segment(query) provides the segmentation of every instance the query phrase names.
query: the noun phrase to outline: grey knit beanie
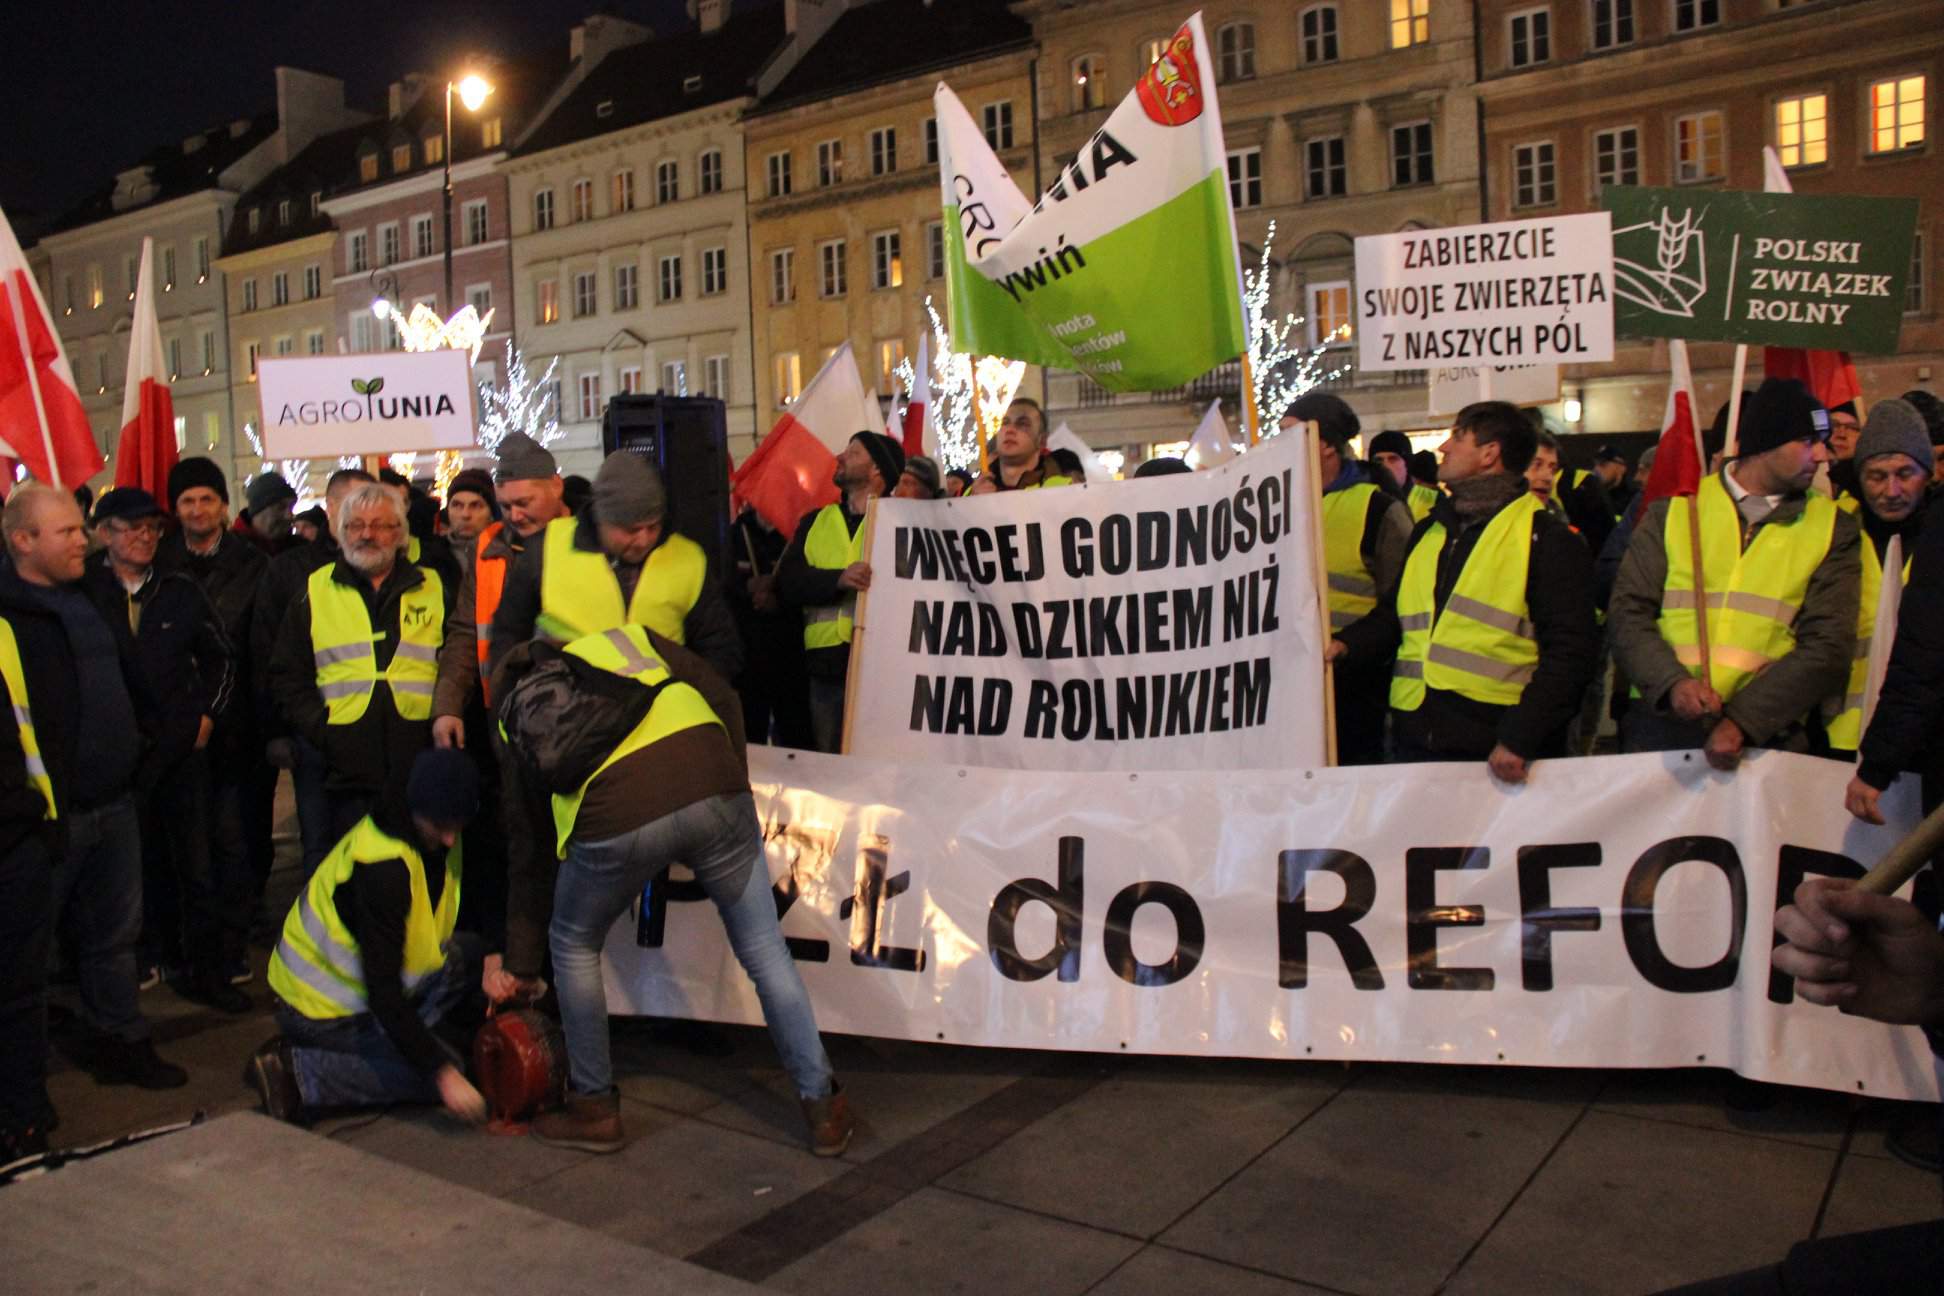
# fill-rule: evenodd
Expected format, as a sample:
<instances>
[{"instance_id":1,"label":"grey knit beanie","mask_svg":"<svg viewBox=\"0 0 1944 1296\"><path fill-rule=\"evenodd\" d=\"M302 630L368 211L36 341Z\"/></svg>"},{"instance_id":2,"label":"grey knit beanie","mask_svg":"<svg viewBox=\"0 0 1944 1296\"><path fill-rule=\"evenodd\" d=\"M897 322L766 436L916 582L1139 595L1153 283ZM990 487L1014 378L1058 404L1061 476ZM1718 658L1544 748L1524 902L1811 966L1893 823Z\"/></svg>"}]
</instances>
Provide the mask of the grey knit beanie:
<instances>
[{"instance_id":1,"label":"grey knit beanie","mask_svg":"<svg viewBox=\"0 0 1944 1296\"><path fill-rule=\"evenodd\" d=\"M1859 468L1875 457L1894 454L1906 455L1928 472L1932 462L1932 449L1925 420L1912 404L1900 399L1885 399L1870 407L1865 425L1857 440L1854 452L1854 462Z\"/></svg>"},{"instance_id":2,"label":"grey knit beanie","mask_svg":"<svg viewBox=\"0 0 1944 1296\"><path fill-rule=\"evenodd\" d=\"M496 451L497 463L493 475L494 482L501 484L510 482L542 479L556 476L558 472L557 462L550 452L523 433L514 432L507 435L500 441Z\"/></svg>"},{"instance_id":3,"label":"grey knit beanie","mask_svg":"<svg viewBox=\"0 0 1944 1296\"><path fill-rule=\"evenodd\" d=\"M666 495L659 473L645 458L628 451L615 451L604 460L593 482L593 504L598 521L618 526L634 526L660 520L666 513Z\"/></svg>"}]
</instances>

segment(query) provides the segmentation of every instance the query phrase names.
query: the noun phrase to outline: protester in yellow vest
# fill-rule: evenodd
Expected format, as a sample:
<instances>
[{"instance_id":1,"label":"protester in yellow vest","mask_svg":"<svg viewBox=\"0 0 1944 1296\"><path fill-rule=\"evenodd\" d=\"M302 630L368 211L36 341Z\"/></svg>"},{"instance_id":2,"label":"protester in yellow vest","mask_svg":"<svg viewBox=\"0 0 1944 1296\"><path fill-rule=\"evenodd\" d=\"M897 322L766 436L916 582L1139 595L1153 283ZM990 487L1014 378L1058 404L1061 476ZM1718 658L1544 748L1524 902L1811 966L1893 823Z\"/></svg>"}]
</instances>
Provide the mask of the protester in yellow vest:
<instances>
[{"instance_id":1,"label":"protester in yellow vest","mask_svg":"<svg viewBox=\"0 0 1944 1296\"><path fill-rule=\"evenodd\" d=\"M491 624L485 678L491 682L508 652L539 637L558 646L592 633L631 623L644 625L700 654L727 679L742 669L743 649L731 615L700 544L667 526L667 494L659 472L643 456L619 450L605 459L593 483L591 505L583 514L550 521L511 567Z\"/></svg>"},{"instance_id":2,"label":"protester in yellow vest","mask_svg":"<svg viewBox=\"0 0 1944 1296\"><path fill-rule=\"evenodd\" d=\"M1839 499L1837 503L1857 517L1862 534L1858 549L1861 560L1857 636L1848 682L1842 694L1825 700L1823 708L1828 746L1835 755L1854 756L1862 736L1864 696L1872 645L1879 628L1894 634L1894 627L1878 627L1878 616L1890 540L1900 540L1901 575L1907 582L1918 538L1925 522L1931 449L1922 417L1904 400L1884 400L1869 409L1867 422L1854 443L1855 478L1862 497Z\"/></svg>"},{"instance_id":3,"label":"protester in yellow vest","mask_svg":"<svg viewBox=\"0 0 1944 1296\"><path fill-rule=\"evenodd\" d=\"M342 550L338 559L310 573L305 590L286 616L269 666L270 690L286 724L324 754L331 823L339 836L367 814L388 785L404 777L415 756L429 744L436 664L455 590L435 571L408 562L405 514L390 487L367 484L346 496L333 523Z\"/></svg>"},{"instance_id":4,"label":"protester in yellow vest","mask_svg":"<svg viewBox=\"0 0 1944 1296\"><path fill-rule=\"evenodd\" d=\"M595 1152L617 1152L626 1142L617 1091L613 1086L601 952L616 921L644 888L677 861L687 866L715 904L735 954L753 982L776 1046L800 1098L814 1152L835 1157L849 1145L853 1124L846 1097L835 1083L808 995L778 924L777 910L749 783L741 712L734 691L695 654L637 624L597 633L567 645L565 652L581 661L654 690L645 714L572 793L556 794L552 803L563 862L554 888L515 891L515 904L528 906L523 923L548 924L568 1056L569 1088L562 1110L543 1114L531 1126L538 1141ZM536 969L511 967L508 983L487 990L507 999L537 996ZM584 727L573 722L574 704L547 707L574 727L566 736L550 730L545 745L554 749ZM510 719L509 737L539 765L543 756Z\"/></svg>"},{"instance_id":5,"label":"protester in yellow vest","mask_svg":"<svg viewBox=\"0 0 1944 1296\"><path fill-rule=\"evenodd\" d=\"M1522 476L1536 445L1536 431L1523 412L1505 402L1482 402L1463 408L1441 450L1440 481L1449 491L1417 529L1397 587L1370 614L1338 632L1326 651L1332 660L1367 661L1396 654L1389 690L1394 761L1485 760L1495 777L1513 783L1526 781L1533 761L1564 753L1566 731L1597 664L1599 641L1594 621L1591 559L1581 542L1534 498Z\"/></svg>"},{"instance_id":6,"label":"protester in yellow vest","mask_svg":"<svg viewBox=\"0 0 1944 1296\"><path fill-rule=\"evenodd\" d=\"M857 594L869 587L872 573L862 551L862 523L870 500L885 495L901 478L906 460L901 445L887 435L868 431L856 433L838 457L832 480L841 493L839 501L804 516L777 567L777 591L785 607L802 609L813 734L819 751L839 752L843 735L845 687L851 649L853 616Z\"/></svg>"},{"instance_id":7,"label":"protester in yellow vest","mask_svg":"<svg viewBox=\"0 0 1944 1296\"><path fill-rule=\"evenodd\" d=\"M1410 546L1412 527L1408 509L1395 492L1374 479L1384 469L1369 469L1351 456L1351 442L1360 424L1348 404L1330 393L1310 393L1294 403L1278 423L1284 431L1313 420L1319 428L1319 457L1328 608L1332 632L1347 627L1374 609L1380 597L1394 588ZM1383 761L1390 659L1382 658L1364 662L1339 662L1332 673L1339 765L1377 765Z\"/></svg>"},{"instance_id":8,"label":"protester in yellow vest","mask_svg":"<svg viewBox=\"0 0 1944 1296\"><path fill-rule=\"evenodd\" d=\"M1388 475L1389 480L1396 483L1396 491L1405 502L1413 525L1427 517L1441 493L1435 486L1416 480L1413 475L1413 451L1408 437L1402 431L1388 430L1373 436L1367 443L1367 458L1376 469ZM1424 456L1430 460L1429 470L1435 477L1436 461L1427 451Z\"/></svg>"},{"instance_id":9,"label":"protester in yellow vest","mask_svg":"<svg viewBox=\"0 0 1944 1296\"><path fill-rule=\"evenodd\" d=\"M1701 481L1698 497L1709 650L1709 677L1702 679L1691 523L1697 497L1680 496L1651 503L1632 533L1609 603L1608 622L1616 664L1635 692L1621 723L1622 751L1703 749L1712 766L1735 769L1746 746L1809 750L1808 721L1819 700L1844 688L1856 637L1860 565L1857 521L1809 486L1827 456L1828 414L1800 382L1768 378L1743 407L1737 457Z\"/></svg>"},{"instance_id":10,"label":"protester in yellow vest","mask_svg":"<svg viewBox=\"0 0 1944 1296\"><path fill-rule=\"evenodd\" d=\"M475 764L455 749L426 749L413 761L403 790L393 789L340 839L304 887L287 915L267 973L281 1034L265 1042L252 1056L251 1071L267 1115L300 1124L322 1110L406 1102L438 1103L469 1122L485 1119L484 1100L465 1075L465 1056L484 1003L477 994L480 948L475 938L455 931L462 884L460 833L479 807L479 780Z\"/></svg>"},{"instance_id":11,"label":"protester in yellow vest","mask_svg":"<svg viewBox=\"0 0 1944 1296\"><path fill-rule=\"evenodd\" d=\"M1074 479L1058 464L1045 447L1047 432L1043 410L1035 400L1022 396L1013 399L1005 412L994 442L995 456L985 472L970 487L969 494L1072 485Z\"/></svg>"}]
</instances>

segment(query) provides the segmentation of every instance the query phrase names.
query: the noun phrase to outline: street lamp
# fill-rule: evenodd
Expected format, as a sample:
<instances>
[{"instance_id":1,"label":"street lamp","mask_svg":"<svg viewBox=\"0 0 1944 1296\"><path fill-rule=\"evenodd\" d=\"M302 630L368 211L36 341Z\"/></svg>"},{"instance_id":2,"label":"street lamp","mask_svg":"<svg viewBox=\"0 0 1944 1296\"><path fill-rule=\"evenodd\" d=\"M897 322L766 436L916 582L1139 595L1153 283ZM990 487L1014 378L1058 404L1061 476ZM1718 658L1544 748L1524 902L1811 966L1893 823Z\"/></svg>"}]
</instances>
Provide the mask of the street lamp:
<instances>
[{"instance_id":1,"label":"street lamp","mask_svg":"<svg viewBox=\"0 0 1944 1296\"><path fill-rule=\"evenodd\" d=\"M454 310L452 231L453 203L452 165L453 140L452 123L453 96L456 90L465 109L476 113L493 91L493 87L478 74L466 74L456 83L450 80L446 83L444 101L443 182L444 311L449 314Z\"/></svg>"}]
</instances>

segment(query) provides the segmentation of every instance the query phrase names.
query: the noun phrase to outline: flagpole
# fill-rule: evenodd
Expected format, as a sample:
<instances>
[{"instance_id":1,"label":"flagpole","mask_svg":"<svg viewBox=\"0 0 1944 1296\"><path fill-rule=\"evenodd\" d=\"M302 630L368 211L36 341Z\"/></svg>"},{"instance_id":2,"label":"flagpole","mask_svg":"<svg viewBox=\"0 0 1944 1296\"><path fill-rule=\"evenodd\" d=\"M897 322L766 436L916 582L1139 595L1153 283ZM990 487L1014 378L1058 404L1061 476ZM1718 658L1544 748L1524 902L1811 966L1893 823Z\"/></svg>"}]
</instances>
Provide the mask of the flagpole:
<instances>
[{"instance_id":1,"label":"flagpole","mask_svg":"<svg viewBox=\"0 0 1944 1296\"><path fill-rule=\"evenodd\" d=\"M1748 346L1738 343L1735 350L1723 453L1724 460L1735 457L1738 446L1738 433L1742 390L1745 381ZM1701 464L1705 472L1709 466L1704 457ZM1700 435L1697 410L1696 417L1697 439Z\"/></svg>"},{"instance_id":2,"label":"flagpole","mask_svg":"<svg viewBox=\"0 0 1944 1296\"><path fill-rule=\"evenodd\" d=\"M1710 474L1705 453L1705 441L1690 387L1690 422L1692 426L1698 470L1696 490L1689 507L1690 562L1693 574L1694 598L1701 683L1711 688L1711 658L1708 630L1708 606L1700 522L1701 488ZM1738 393L1746 347L1737 347L1736 388ZM1732 442L1734 412L1739 406L1739 398L1731 397L1729 435ZM1687 368L1691 385L1691 367Z\"/></svg>"},{"instance_id":3,"label":"flagpole","mask_svg":"<svg viewBox=\"0 0 1944 1296\"><path fill-rule=\"evenodd\" d=\"M56 488L64 488L59 462L52 440L51 429L38 380L37 366L31 349L23 303L18 282L9 274L6 287L15 322L25 370L42 438L50 475Z\"/></svg>"},{"instance_id":4,"label":"flagpole","mask_svg":"<svg viewBox=\"0 0 1944 1296\"><path fill-rule=\"evenodd\" d=\"M1307 447L1311 485L1306 511L1310 518L1313 577L1321 625L1326 633L1326 643L1330 624L1327 589L1328 583L1321 502L1320 427L1315 421L1301 424ZM1326 764L1333 767L1338 765L1333 664L1326 656L1323 662L1323 703Z\"/></svg>"},{"instance_id":5,"label":"flagpole","mask_svg":"<svg viewBox=\"0 0 1944 1296\"><path fill-rule=\"evenodd\" d=\"M970 355L972 382L972 415L974 426L974 432L978 452L979 474L982 478L989 472L987 439L980 416L980 406L978 384L978 367L979 355L975 352Z\"/></svg>"},{"instance_id":6,"label":"flagpole","mask_svg":"<svg viewBox=\"0 0 1944 1296\"><path fill-rule=\"evenodd\" d=\"M1245 421L1248 443L1252 448L1260 441L1259 412L1255 392L1252 361L1246 348L1241 357L1241 371Z\"/></svg>"}]
</instances>

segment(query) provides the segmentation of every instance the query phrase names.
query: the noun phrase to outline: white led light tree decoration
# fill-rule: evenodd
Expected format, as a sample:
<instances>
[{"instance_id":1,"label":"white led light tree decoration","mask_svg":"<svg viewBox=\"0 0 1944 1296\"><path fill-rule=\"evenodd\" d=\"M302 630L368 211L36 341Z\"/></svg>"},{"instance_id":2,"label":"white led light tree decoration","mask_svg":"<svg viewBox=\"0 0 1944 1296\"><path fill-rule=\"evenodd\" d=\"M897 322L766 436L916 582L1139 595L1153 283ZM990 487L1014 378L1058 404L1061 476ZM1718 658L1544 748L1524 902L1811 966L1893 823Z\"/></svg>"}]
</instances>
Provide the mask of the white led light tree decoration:
<instances>
[{"instance_id":1,"label":"white led light tree decoration","mask_svg":"<svg viewBox=\"0 0 1944 1296\"><path fill-rule=\"evenodd\" d=\"M523 354L509 340L506 345L507 360L504 385L481 388L481 416L478 439L481 448L496 455L498 446L505 436L515 432L523 433L541 445L548 445L561 435L552 395L552 381L558 365L558 357L552 360L538 382L530 381Z\"/></svg>"},{"instance_id":2,"label":"white led light tree decoration","mask_svg":"<svg viewBox=\"0 0 1944 1296\"><path fill-rule=\"evenodd\" d=\"M946 470L977 467L978 445L974 431L975 389L971 355L951 350L949 333L928 295L924 304L932 326L930 400L934 403L932 416L939 443L939 456ZM909 358L900 361L893 373L901 384L908 404L916 397L916 373Z\"/></svg>"},{"instance_id":3,"label":"white led light tree decoration","mask_svg":"<svg viewBox=\"0 0 1944 1296\"><path fill-rule=\"evenodd\" d=\"M1276 320L1270 314L1270 251L1277 227L1271 220L1261 250L1259 268L1244 273L1244 300L1248 329L1249 358L1259 422L1259 435L1265 438L1278 434L1280 420L1293 403L1313 389L1348 372L1347 363L1323 372L1328 345L1305 348L1292 344L1292 338L1299 338L1304 317L1288 313ZM1348 337L1348 325L1344 325L1327 342Z\"/></svg>"},{"instance_id":4,"label":"white led light tree decoration","mask_svg":"<svg viewBox=\"0 0 1944 1296\"><path fill-rule=\"evenodd\" d=\"M317 501L311 490L311 461L301 458L288 458L276 463L263 458L264 450L261 438L253 424L245 422L244 428L245 435L260 464L258 471L243 478L245 488L256 475L273 471L279 473L298 495L293 508L294 512L301 512Z\"/></svg>"}]
</instances>

